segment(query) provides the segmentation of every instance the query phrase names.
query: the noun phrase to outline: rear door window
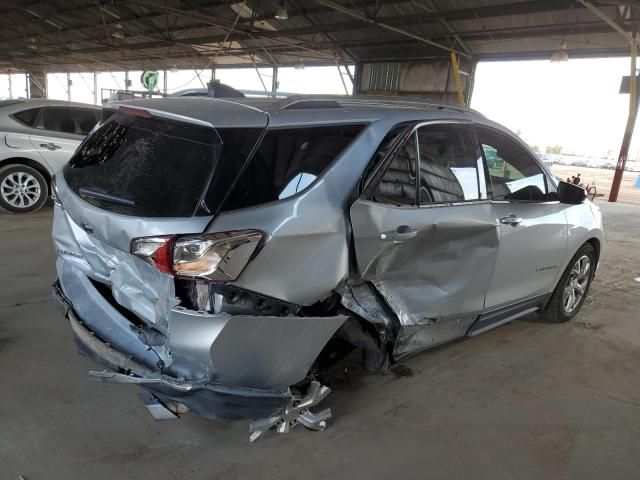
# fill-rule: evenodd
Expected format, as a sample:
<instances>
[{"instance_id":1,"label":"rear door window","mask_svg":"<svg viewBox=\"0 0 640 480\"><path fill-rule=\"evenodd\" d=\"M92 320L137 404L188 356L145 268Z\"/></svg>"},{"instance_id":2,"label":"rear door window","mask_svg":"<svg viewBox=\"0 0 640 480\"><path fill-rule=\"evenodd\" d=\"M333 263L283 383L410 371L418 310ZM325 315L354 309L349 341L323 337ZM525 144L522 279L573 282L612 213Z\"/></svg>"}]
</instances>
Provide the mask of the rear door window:
<instances>
[{"instance_id":1,"label":"rear door window","mask_svg":"<svg viewBox=\"0 0 640 480\"><path fill-rule=\"evenodd\" d=\"M469 126L464 124L433 124L420 127L417 131L419 158L419 201L421 205L439 203L454 203L487 199L487 192L482 157L476 150Z\"/></svg>"},{"instance_id":2,"label":"rear door window","mask_svg":"<svg viewBox=\"0 0 640 480\"><path fill-rule=\"evenodd\" d=\"M98 120L96 110L87 108L75 107L45 107L37 123L37 128L52 131L70 134L81 135L87 135L93 128Z\"/></svg>"},{"instance_id":3,"label":"rear door window","mask_svg":"<svg viewBox=\"0 0 640 480\"><path fill-rule=\"evenodd\" d=\"M33 127L38 117L39 111L40 113L41 108L29 108L31 109L24 110L11 114L14 119L28 127Z\"/></svg>"},{"instance_id":4,"label":"rear door window","mask_svg":"<svg viewBox=\"0 0 640 480\"><path fill-rule=\"evenodd\" d=\"M417 178L416 174L417 152L416 133L414 132L398 149L391 160L386 166L373 189L369 199L376 202L400 206L415 206L417 198Z\"/></svg>"},{"instance_id":5,"label":"rear door window","mask_svg":"<svg viewBox=\"0 0 640 480\"><path fill-rule=\"evenodd\" d=\"M311 185L333 162L363 129L365 125L338 125L274 129L267 131L255 154L246 167L225 202L222 211L227 211L250 207L266 203L285 199L295 195Z\"/></svg>"},{"instance_id":6,"label":"rear door window","mask_svg":"<svg viewBox=\"0 0 640 480\"><path fill-rule=\"evenodd\" d=\"M122 214L149 217L181 217L194 215L211 177L221 149L221 140L215 129L159 118L143 118L118 112L113 115L82 143L63 171L64 176L71 189L86 201L102 209Z\"/></svg>"}]
</instances>

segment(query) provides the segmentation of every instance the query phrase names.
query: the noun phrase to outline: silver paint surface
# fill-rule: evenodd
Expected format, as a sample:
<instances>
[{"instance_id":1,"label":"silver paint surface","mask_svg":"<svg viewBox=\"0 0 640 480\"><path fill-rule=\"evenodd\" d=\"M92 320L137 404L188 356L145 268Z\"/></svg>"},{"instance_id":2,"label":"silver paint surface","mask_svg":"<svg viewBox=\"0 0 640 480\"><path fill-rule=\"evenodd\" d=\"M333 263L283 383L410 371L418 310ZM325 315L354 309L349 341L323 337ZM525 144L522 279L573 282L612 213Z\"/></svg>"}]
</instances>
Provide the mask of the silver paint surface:
<instances>
[{"instance_id":1,"label":"silver paint surface","mask_svg":"<svg viewBox=\"0 0 640 480\"><path fill-rule=\"evenodd\" d=\"M124 351L142 356L148 365L153 365L159 358L176 374L190 379L211 381L226 385L254 388L286 389L304 378L316 357L329 339L348 317L344 316L314 317L274 317L217 315L187 310L177 306L179 300L175 297L173 277L160 272L142 260L99 240L81 229L61 207L56 206L54 212L54 246L58 253L58 275L63 289L82 320L87 322L105 340ZM149 349L141 343L130 323L91 285L90 277L109 286L117 302L134 313L144 321L166 333L168 340L166 344ZM60 199L66 207L71 196L60 193Z\"/></svg>"},{"instance_id":2,"label":"silver paint surface","mask_svg":"<svg viewBox=\"0 0 640 480\"><path fill-rule=\"evenodd\" d=\"M279 317L235 316L189 311L177 306L172 278L128 254L132 238L143 236L208 233L257 228L267 233L265 244L233 285L301 306L310 306L339 290L343 305L379 328L400 324L393 354L396 358L462 336L479 313L552 291L573 254L586 241L594 237L603 243L601 221L597 208L587 201L580 205L486 201L415 208L395 207L353 198L365 169L387 132L400 122L434 120L475 122L497 128L519 142L509 131L473 112L420 105L388 106L384 98L367 104L355 102L336 109L286 110L248 99L241 102L185 98L129 102L125 104L162 110L219 126L263 126L267 113L270 127L356 123L367 123L365 130L313 184L298 194L281 201L210 217L163 219L130 217L99 210L70 192L62 175L58 176L58 195L66 212L56 208L53 239L59 254L59 275L74 279L62 282L67 295L74 285L83 285L85 298L77 300L85 317L104 315L107 322L121 322L119 315L91 286L88 277L107 283L119 303L168 334L165 357L174 370L189 378L209 378L221 383L260 388L285 388L303 378L318 353L347 317ZM406 224L418 230L417 237L400 244L381 240L380 234ZM501 224L498 219L512 213L524 220L516 226ZM90 226L88 234L80 225Z\"/></svg>"},{"instance_id":3,"label":"silver paint surface","mask_svg":"<svg viewBox=\"0 0 640 480\"><path fill-rule=\"evenodd\" d=\"M399 356L464 335L477 314L483 310L485 297L498 252L499 237L496 223L493 219L490 204L486 202L455 206L413 207L396 207L359 199L351 208L351 215L358 268L363 279L371 282L385 299L398 318L401 325L393 355ZM417 236L402 243L397 243L381 240L381 232L394 230L403 224L419 230Z\"/></svg>"},{"instance_id":4,"label":"silver paint surface","mask_svg":"<svg viewBox=\"0 0 640 480\"><path fill-rule=\"evenodd\" d=\"M492 214L496 219L512 214L522 218L522 222L514 226L499 223L499 249L493 274L488 289L485 308L491 309L549 292L558 273L558 269L536 270L540 265L561 265L567 253L567 226L564 211L569 207L558 202L542 203L492 202Z\"/></svg>"}]
</instances>

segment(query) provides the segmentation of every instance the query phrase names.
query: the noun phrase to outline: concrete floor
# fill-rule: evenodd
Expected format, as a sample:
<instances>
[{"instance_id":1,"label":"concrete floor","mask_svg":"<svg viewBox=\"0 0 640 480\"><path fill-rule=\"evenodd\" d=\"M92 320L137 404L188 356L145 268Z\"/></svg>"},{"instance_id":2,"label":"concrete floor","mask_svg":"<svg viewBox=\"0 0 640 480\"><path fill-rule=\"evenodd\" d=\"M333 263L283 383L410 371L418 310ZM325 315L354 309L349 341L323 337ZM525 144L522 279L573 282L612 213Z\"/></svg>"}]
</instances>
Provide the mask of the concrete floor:
<instances>
[{"instance_id":1,"label":"concrete floor","mask_svg":"<svg viewBox=\"0 0 640 480\"><path fill-rule=\"evenodd\" d=\"M576 319L568 324L548 325L531 318L517 321L472 339L455 342L401 362L409 376L373 377L350 371L326 402L335 412L328 429L320 434L299 428L288 435L270 434L253 446L248 443L247 424L209 422L188 414L173 422L154 422L137 398L136 387L90 382L85 373L95 365L76 354L70 331L51 300L49 290L54 277L54 257L50 241L51 209L28 216L0 215L0 424L0 479L50 480L267 478L468 479L636 479L640 477L640 286L633 278L640 276L640 206L602 204L609 239L591 296Z\"/></svg>"}]
</instances>

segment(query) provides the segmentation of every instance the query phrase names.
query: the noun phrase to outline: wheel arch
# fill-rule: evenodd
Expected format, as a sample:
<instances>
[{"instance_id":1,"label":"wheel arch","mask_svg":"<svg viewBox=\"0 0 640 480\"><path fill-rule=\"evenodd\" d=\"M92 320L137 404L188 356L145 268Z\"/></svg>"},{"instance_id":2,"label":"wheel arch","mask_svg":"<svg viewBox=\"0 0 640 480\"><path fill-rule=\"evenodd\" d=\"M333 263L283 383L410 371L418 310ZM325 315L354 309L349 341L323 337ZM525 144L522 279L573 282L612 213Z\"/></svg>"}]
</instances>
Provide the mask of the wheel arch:
<instances>
[{"instance_id":1,"label":"wheel arch","mask_svg":"<svg viewBox=\"0 0 640 480\"><path fill-rule=\"evenodd\" d=\"M599 262L601 251L601 243L599 239L595 237L593 237L589 239L578 248L578 251L583 246L587 244L591 244L594 249L596 257L595 259L596 261L596 266Z\"/></svg>"},{"instance_id":2,"label":"wheel arch","mask_svg":"<svg viewBox=\"0 0 640 480\"><path fill-rule=\"evenodd\" d=\"M546 310L551 300L553 294L558 287L564 273L566 269L570 264L571 260L576 254L581 249L588 244L592 246L594 250L596 257L595 262L597 267L599 261L601 249L601 241L596 237L590 237L583 242L572 252L570 257L566 260L566 264L563 264L562 268L553 284L553 288L549 292L549 297L545 303L544 307L540 310L544 311Z\"/></svg>"}]
</instances>

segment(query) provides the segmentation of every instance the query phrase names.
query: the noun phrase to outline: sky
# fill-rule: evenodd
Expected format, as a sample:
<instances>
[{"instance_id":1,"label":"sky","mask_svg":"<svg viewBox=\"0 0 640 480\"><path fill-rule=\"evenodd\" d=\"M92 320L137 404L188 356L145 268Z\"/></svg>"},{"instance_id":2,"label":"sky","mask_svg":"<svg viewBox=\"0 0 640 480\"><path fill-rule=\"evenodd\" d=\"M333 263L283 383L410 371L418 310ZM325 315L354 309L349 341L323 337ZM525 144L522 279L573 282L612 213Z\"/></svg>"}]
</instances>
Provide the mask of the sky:
<instances>
[{"instance_id":1,"label":"sky","mask_svg":"<svg viewBox=\"0 0 640 480\"><path fill-rule=\"evenodd\" d=\"M607 59L571 59L567 62L553 63L549 61L484 62L478 64L472 99L470 106L514 131L520 131L522 138L532 146L539 146L543 152L546 146L563 145L563 152L596 157L607 156L617 158L626 123L629 103L629 94L619 94L621 76L629 74L629 58L611 58ZM637 159L640 153L640 132L636 130L629 158Z\"/></svg>"}]
</instances>

